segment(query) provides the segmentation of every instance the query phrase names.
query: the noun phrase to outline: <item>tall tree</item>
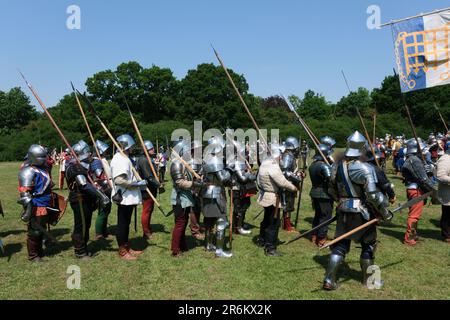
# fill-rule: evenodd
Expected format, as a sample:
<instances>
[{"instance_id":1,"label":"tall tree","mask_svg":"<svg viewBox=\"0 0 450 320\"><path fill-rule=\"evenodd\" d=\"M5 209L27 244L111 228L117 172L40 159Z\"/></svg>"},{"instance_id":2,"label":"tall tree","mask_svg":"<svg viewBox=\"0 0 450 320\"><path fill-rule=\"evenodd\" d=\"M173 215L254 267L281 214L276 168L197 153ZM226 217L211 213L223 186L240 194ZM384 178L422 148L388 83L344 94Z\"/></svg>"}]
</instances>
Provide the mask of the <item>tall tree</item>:
<instances>
[{"instance_id":1,"label":"tall tree","mask_svg":"<svg viewBox=\"0 0 450 320\"><path fill-rule=\"evenodd\" d=\"M4 134L10 133L12 131L20 128L27 124L28 122L37 118L38 114L34 107L30 104L30 100L20 88L16 87L7 92L0 91L0 132Z\"/></svg>"}]
</instances>

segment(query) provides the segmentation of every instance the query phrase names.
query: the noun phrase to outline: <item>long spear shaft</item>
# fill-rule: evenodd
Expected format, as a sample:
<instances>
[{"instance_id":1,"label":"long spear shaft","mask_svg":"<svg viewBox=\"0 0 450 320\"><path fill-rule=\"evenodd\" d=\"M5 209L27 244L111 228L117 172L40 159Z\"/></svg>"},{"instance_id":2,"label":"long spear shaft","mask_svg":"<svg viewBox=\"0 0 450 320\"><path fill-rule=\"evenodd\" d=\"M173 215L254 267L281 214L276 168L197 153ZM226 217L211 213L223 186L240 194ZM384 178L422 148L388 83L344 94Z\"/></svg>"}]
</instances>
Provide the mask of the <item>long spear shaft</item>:
<instances>
[{"instance_id":1,"label":"long spear shaft","mask_svg":"<svg viewBox=\"0 0 450 320\"><path fill-rule=\"evenodd\" d=\"M77 164L81 164L81 163L69 142L68 141L56 123L52 116L49 112L45 105L40 98L35 90L32 86L27 80L23 74L19 71L20 74L24 80L26 84L44 111L52 125L55 129L69 150L70 150L71 154L77 163ZM94 182L90 176L91 175L87 175L88 180L91 184L95 185Z\"/></svg>"},{"instance_id":2,"label":"long spear shaft","mask_svg":"<svg viewBox=\"0 0 450 320\"><path fill-rule=\"evenodd\" d=\"M184 159L172 148L171 149L171 150L173 154L186 168L196 179L201 180L201 178Z\"/></svg>"},{"instance_id":3,"label":"long spear shaft","mask_svg":"<svg viewBox=\"0 0 450 320\"><path fill-rule=\"evenodd\" d=\"M217 58L228 78L239 99L244 107L245 110L253 124L254 128L258 131L258 134L261 139L267 148L268 152L271 153L271 151L264 136L261 133L260 129L257 124L254 118L244 100L233 80L226 67L215 48L213 47L212 47Z\"/></svg>"},{"instance_id":4,"label":"long spear shaft","mask_svg":"<svg viewBox=\"0 0 450 320\"><path fill-rule=\"evenodd\" d=\"M355 107L360 123L364 131L364 133L368 143L369 143L371 150L372 153L376 163L377 167L381 169L381 167L376 156L375 150L374 149L373 144L369 136L368 132L361 114L358 107L356 105ZM341 70L342 74L348 90L349 92L349 94L351 94L351 90L344 72L345 71Z\"/></svg>"},{"instance_id":5,"label":"long spear shaft","mask_svg":"<svg viewBox=\"0 0 450 320\"><path fill-rule=\"evenodd\" d=\"M307 126L303 119L301 117L296 111L295 108L291 107L287 100L284 97L285 102L287 103L291 110L296 116L298 120L310 138L315 146L316 150L319 152L322 157L324 161L327 165L331 165L330 164L328 160L320 149L318 145L318 144L313 137L311 132L309 131Z\"/></svg>"},{"instance_id":6,"label":"long spear shaft","mask_svg":"<svg viewBox=\"0 0 450 320\"><path fill-rule=\"evenodd\" d=\"M126 97L123 95L124 100L130 116L134 128L139 140L147 160L150 166L152 172L157 182L160 183L159 178L155 170L149 154L147 149L144 143L144 141L136 121L132 113L127 101Z\"/></svg>"},{"instance_id":7,"label":"long spear shaft","mask_svg":"<svg viewBox=\"0 0 450 320\"><path fill-rule=\"evenodd\" d=\"M88 106L90 110L99 122L103 129L106 133L116 148L124 157L128 158L128 157L124 152L118 143L104 123L99 116L95 112L92 105L88 99L85 95L82 95L77 91L84 99ZM152 199L156 205L163 215L167 217L160 204L150 191L148 187L147 186L146 191ZM135 168L133 164L132 163L131 168L134 174L138 180L142 180L141 176L139 174Z\"/></svg>"},{"instance_id":8,"label":"long spear shaft","mask_svg":"<svg viewBox=\"0 0 450 320\"><path fill-rule=\"evenodd\" d=\"M417 134L416 129L413 123L409 108L407 104L403 94L402 95L402 99L404 103L404 107L406 111L413 134L417 144L418 151L420 154L423 162L425 163L426 161L424 156L422 152L422 149L419 142Z\"/></svg>"},{"instance_id":9,"label":"long spear shaft","mask_svg":"<svg viewBox=\"0 0 450 320\"><path fill-rule=\"evenodd\" d=\"M376 126L377 116L376 112L374 112L373 117L373 136L372 141L375 142L376 138Z\"/></svg>"},{"instance_id":10,"label":"long spear shaft","mask_svg":"<svg viewBox=\"0 0 450 320\"><path fill-rule=\"evenodd\" d=\"M439 115L442 122L445 128L447 133L449 132L448 126L447 125L439 109L436 104L435 102L434 105L434 106Z\"/></svg>"}]
</instances>

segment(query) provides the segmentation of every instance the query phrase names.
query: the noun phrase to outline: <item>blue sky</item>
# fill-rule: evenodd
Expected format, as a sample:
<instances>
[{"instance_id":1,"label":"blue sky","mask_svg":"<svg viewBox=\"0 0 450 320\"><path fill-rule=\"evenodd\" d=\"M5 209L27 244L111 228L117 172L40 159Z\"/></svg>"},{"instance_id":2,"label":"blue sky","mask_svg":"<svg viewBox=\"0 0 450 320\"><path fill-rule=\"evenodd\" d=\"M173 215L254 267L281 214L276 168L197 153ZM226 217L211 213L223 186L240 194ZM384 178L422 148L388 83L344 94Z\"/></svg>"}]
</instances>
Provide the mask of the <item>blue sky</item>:
<instances>
[{"instance_id":1,"label":"blue sky","mask_svg":"<svg viewBox=\"0 0 450 320\"><path fill-rule=\"evenodd\" d=\"M114 68L122 62L135 60L145 67L155 65L171 68L178 79L184 77L187 71L204 62L217 62L209 44L213 43L229 68L245 75L252 93L265 97L277 93L303 95L307 88L322 93L331 101L337 101L348 92L340 72L344 68L351 87L363 86L371 89L378 86L386 74L392 74L395 63L390 28L370 31L366 26L368 5L378 5L381 9L381 20L385 22L449 6L449 2L441 0L316 0L312 1L276 0L160 0L156 1L56 0L0 0L0 90L5 91L16 86L26 89L16 69L21 69L38 91L47 106L54 106L63 95L70 92L70 80L83 90L86 78L99 71ZM81 7L81 30L66 29L67 6L75 4Z\"/></svg>"}]
</instances>

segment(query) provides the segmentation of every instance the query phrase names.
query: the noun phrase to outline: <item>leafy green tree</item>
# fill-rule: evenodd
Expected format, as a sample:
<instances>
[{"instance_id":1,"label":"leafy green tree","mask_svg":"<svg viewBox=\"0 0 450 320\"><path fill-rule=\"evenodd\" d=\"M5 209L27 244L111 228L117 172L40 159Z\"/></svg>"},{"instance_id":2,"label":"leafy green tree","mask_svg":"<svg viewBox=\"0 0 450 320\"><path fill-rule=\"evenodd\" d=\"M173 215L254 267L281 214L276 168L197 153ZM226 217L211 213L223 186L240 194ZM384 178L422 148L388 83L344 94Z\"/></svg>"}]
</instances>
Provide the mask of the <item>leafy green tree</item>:
<instances>
[{"instance_id":1,"label":"leafy green tree","mask_svg":"<svg viewBox=\"0 0 450 320\"><path fill-rule=\"evenodd\" d=\"M14 130L16 130L27 124L28 122L37 118L38 114L34 107L30 104L30 100L20 88L16 87L7 92L0 91L0 133L5 134L9 133Z\"/></svg>"},{"instance_id":2,"label":"leafy green tree","mask_svg":"<svg viewBox=\"0 0 450 320\"><path fill-rule=\"evenodd\" d=\"M368 115L373 113L372 101L369 90L361 87L355 92L355 91L350 92L347 96L342 97L336 104L334 114L339 117L340 116L355 116L356 112L356 107L358 108L362 115Z\"/></svg>"},{"instance_id":3,"label":"leafy green tree","mask_svg":"<svg viewBox=\"0 0 450 320\"><path fill-rule=\"evenodd\" d=\"M292 104L296 109L300 116L307 118L309 117L323 120L329 118L331 114L332 110L332 105L326 99L323 95L316 93L312 90L309 90L305 92L303 99L301 99L294 95L290 96L289 99Z\"/></svg>"}]
</instances>

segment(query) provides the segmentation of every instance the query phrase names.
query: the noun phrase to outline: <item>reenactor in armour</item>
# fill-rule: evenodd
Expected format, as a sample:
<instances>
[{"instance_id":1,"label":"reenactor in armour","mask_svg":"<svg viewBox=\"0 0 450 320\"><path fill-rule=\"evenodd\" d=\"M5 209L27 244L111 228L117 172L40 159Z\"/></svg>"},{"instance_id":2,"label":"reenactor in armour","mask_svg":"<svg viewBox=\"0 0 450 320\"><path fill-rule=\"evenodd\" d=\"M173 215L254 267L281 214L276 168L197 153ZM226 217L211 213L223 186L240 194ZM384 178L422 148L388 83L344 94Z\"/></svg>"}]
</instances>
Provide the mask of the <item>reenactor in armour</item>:
<instances>
[{"instance_id":1,"label":"reenactor in armour","mask_svg":"<svg viewBox=\"0 0 450 320\"><path fill-rule=\"evenodd\" d=\"M388 202L385 196L377 188L377 178L372 166L360 159L367 152L367 140L357 131L347 139L347 148L344 154L344 158L333 165L329 192L338 203L337 208L337 224L335 237L338 237L376 217L380 217L384 220L392 220L392 215L387 208ZM367 287L368 274L368 268L374 264L375 252L377 242L376 235L376 227L374 224L338 242L331 247L332 252L330 256L323 285L324 290L334 290L338 288L337 276L338 270L350 248L352 239L361 244L360 264L362 271L362 284ZM382 282L376 282L375 286L381 286Z\"/></svg>"},{"instance_id":2,"label":"reenactor in armour","mask_svg":"<svg viewBox=\"0 0 450 320\"><path fill-rule=\"evenodd\" d=\"M416 139L414 138L407 141L407 146L406 159L402 169L402 173L406 187L407 195L408 200L418 197L430 191L435 191L435 186L427 174L424 163L420 157L420 151L425 147L420 138L418 140L422 146L418 146ZM424 201L421 202L410 207L407 222L407 227L404 239L404 244L412 246L416 245L419 238L417 234L417 230L418 222L422 214L424 205Z\"/></svg>"},{"instance_id":3,"label":"reenactor in armour","mask_svg":"<svg viewBox=\"0 0 450 320\"><path fill-rule=\"evenodd\" d=\"M71 148L77 157L71 159L67 165L65 177L67 181L69 192L69 202L74 214L74 229L72 235L72 239L74 247L75 256L80 259L89 259L94 255L88 249L87 245L89 240L89 234L92 218L93 211L97 209L99 203L104 206L110 205L110 199L98 188L89 181L89 171L91 159L91 152L89 147L82 139Z\"/></svg>"},{"instance_id":4,"label":"reenactor in armour","mask_svg":"<svg viewBox=\"0 0 450 320\"><path fill-rule=\"evenodd\" d=\"M234 148L235 152L227 159L227 167L231 174L231 189L233 201L233 232L242 235L247 235L251 234L251 231L244 228L244 224L246 212L251 204L251 196L256 195L256 176L251 171L245 157L245 147L237 141L233 141Z\"/></svg>"},{"instance_id":5,"label":"reenactor in armour","mask_svg":"<svg viewBox=\"0 0 450 320\"><path fill-rule=\"evenodd\" d=\"M336 143L335 139L329 136L325 136L320 139L321 144L325 144L326 145L329 147L329 153L328 160L331 165L332 163L333 165L334 161L332 154L334 153L334 147L336 144Z\"/></svg>"},{"instance_id":6,"label":"reenactor in armour","mask_svg":"<svg viewBox=\"0 0 450 320\"><path fill-rule=\"evenodd\" d=\"M27 160L22 166L18 175L19 185L18 189L20 196L18 203L23 206L23 212L21 215L21 220L27 223L27 240L28 260L38 262L42 261L43 253L43 241L49 219L49 213L47 208L51 207L53 182L47 169L46 164L47 156L46 151L42 146L34 144L29 147L27 154Z\"/></svg>"},{"instance_id":7,"label":"reenactor in armour","mask_svg":"<svg viewBox=\"0 0 450 320\"><path fill-rule=\"evenodd\" d=\"M204 181L207 185L203 189L201 194L202 200L202 211L204 215L205 231L205 247L207 251L215 252L216 257L231 258L233 253L225 251L225 232L229 224L227 217L227 203L225 187L229 185L231 181L231 173L225 168L224 153L225 143L222 137L214 137L209 140L203 165Z\"/></svg>"},{"instance_id":8,"label":"reenactor in armour","mask_svg":"<svg viewBox=\"0 0 450 320\"><path fill-rule=\"evenodd\" d=\"M192 173L186 168L182 161L174 157L170 168L170 172L173 183L173 188L171 198L171 203L173 207L175 221L172 236L171 250L174 257L180 257L183 251L188 251L185 235L185 231L189 220L189 216L194 212L194 208L198 205L193 193L193 190L200 189L205 185L202 181L194 180ZM188 161L190 160L191 145L190 145L185 141L180 141L174 146L174 150L182 157Z\"/></svg>"},{"instance_id":9,"label":"reenactor in armour","mask_svg":"<svg viewBox=\"0 0 450 320\"><path fill-rule=\"evenodd\" d=\"M329 163L332 152L328 144L320 144L319 147L322 154L317 150L313 158L313 162L309 167L309 176L311 180L312 186L310 193L310 196L312 200L312 206L315 213L312 225L313 228L330 219L333 211L333 199L328 192L328 188L331 177L331 166L327 164L323 158L322 153L326 158ZM328 226L324 226L313 233L311 239L313 243L320 247L320 246L324 245L327 240Z\"/></svg>"},{"instance_id":10,"label":"reenactor in armour","mask_svg":"<svg viewBox=\"0 0 450 320\"><path fill-rule=\"evenodd\" d=\"M138 157L136 162L138 171L142 179L146 180L150 191L155 198L157 197L158 191L161 185L157 180L152 171L146 155L144 153ZM141 190L142 196L142 202L143 206L142 211L141 220L143 235L144 240L150 240L152 235L151 224L151 219L154 208L154 201L146 191L147 190ZM157 170L156 159L156 155L154 147L151 141L147 140L143 142L150 157L154 169Z\"/></svg>"},{"instance_id":11,"label":"reenactor in armour","mask_svg":"<svg viewBox=\"0 0 450 320\"><path fill-rule=\"evenodd\" d=\"M297 158L299 155L300 150L300 146L298 140L294 137L288 137L284 143L285 150L281 156L280 165L282 171L286 179L288 180L296 186L300 185L301 179L297 174ZM291 221L291 214L294 210L295 203L295 199L297 195L296 192L291 192L287 190L283 190L281 196L281 200L283 208L283 229L289 232L295 232L294 228Z\"/></svg>"},{"instance_id":12,"label":"reenactor in armour","mask_svg":"<svg viewBox=\"0 0 450 320\"><path fill-rule=\"evenodd\" d=\"M192 189L192 193L194 201L194 205L189 215L189 227L192 235L195 239L200 240L204 240L205 236L202 230L200 223L201 209L201 205L200 188L196 187ZM197 140L193 140L191 145L192 149L191 151L192 155L191 159L188 162L191 167L199 176L203 176L202 167L202 156L201 152L202 146L201 142ZM198 156L195 152L199 152Z\"/></svg>"},{"instance_id":13,"label":"reenactor in armour","mask_svg":"<svg viewBox=\"0 0 450 320\"><path fill-rule=\"evenodd\" d=\"M111 170L106 157L109 146L105 143L97 139L96 144L97 149L99 152L101 158L93 157L90 166L89 171L97 187L109 198L111 198L112 191ZM101 202L99 202L98 209L98 214L95 223L95 240L107 239L109 235L107 230L108 218L112 206L111 202L105 205Z\"/></svg>"}]
</instances>

